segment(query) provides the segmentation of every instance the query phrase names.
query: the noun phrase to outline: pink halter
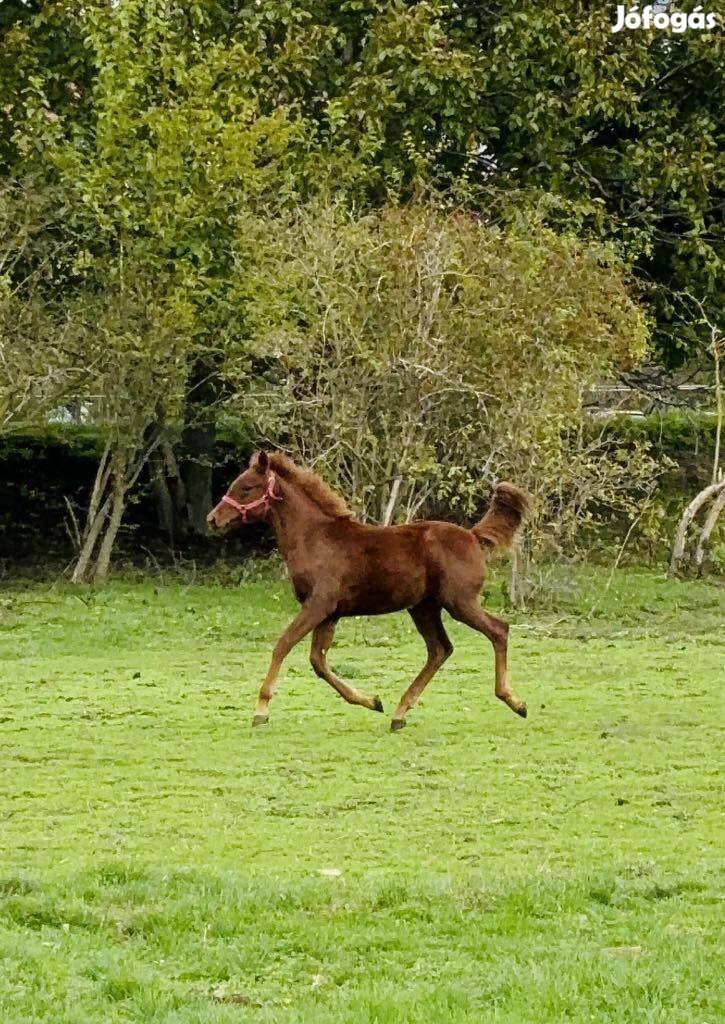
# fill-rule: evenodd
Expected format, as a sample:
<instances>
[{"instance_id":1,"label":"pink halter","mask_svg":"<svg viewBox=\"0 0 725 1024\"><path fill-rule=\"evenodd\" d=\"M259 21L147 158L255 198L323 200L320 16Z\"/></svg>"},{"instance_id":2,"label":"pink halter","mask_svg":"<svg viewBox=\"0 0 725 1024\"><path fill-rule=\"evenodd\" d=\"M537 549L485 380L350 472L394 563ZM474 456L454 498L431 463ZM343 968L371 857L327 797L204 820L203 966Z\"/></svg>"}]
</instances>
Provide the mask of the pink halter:
<instances>
[{"instance_id":1,"label":"pink halter","mask_svg":"<svg viewBox=\"0 0 725 1024\"><path fill-rule=\"evenodd\" d=\"M263 495L259 498L251 502L244 504L239 503L233 498L225 494L221 499L221 503L229 505L236 510L245 524L248 520L248 512L261 507L264 507L265 512L269 511L272 501L282 501L282 496L274 493L274 486L276 478L274 472L270 472L267 481Z\"/></svg>"}]
</instances>

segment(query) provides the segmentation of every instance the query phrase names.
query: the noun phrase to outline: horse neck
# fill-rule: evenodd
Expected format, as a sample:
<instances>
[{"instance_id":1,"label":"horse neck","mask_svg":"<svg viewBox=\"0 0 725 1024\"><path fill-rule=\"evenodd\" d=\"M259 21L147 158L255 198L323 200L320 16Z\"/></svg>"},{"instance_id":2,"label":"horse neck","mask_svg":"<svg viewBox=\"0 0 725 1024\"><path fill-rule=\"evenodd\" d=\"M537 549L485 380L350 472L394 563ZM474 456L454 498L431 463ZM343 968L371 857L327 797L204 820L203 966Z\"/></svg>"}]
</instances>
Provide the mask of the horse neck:
<instances>
[{"instance_id":1,"label":"horse neck","mask_svg":"<svg viewBox=\"0 0 725 1024\"><path fill-rule=\"evenodd\" d=\"M323 512L315 502L311 500L303 490L286 479L278 488L282 501L272 503L270 521L282 556L287 561L306 544L310 531L329 521L331 517Z\"/></svg>"}]
</instances>

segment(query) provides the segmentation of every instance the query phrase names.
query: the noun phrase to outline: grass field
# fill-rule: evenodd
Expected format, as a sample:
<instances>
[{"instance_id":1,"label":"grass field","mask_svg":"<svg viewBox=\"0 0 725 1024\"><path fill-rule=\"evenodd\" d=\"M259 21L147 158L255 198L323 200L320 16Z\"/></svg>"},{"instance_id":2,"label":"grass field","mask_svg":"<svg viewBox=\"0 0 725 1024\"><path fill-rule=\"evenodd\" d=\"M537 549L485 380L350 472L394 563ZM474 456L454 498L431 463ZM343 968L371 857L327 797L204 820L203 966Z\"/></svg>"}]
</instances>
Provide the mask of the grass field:
<instances>
[{"instance_id":1,"label":"grass field","mask_svg":"<svg viewBox=\"0 0 725 1024\"><path fill-rule=\"evenodd\" d=\"M117 582L96 593L59 586L7 590L0 595L1 760L0 765L0 1021L4 1024L273 1022L277 1024L608 1021L713 1024L723 1020L722 783L725 590L713 584L673 582L630 571L617 574L605 594L606 573L579 574L557 608L517 617L511 635L512 682L530 708L525 723L493 698L491 651L483 637L451 624L455 650L400 734L390 734L386 717L346 705L309 670L306 644L289 657L268 727L250 729L254 697L274 640L294 608L283 583L249 582L238 588ZM342 624L329 661L342 676L382 696L389 712L423 659L422 643L404 615Z\"/></svg>"}]
</instances>

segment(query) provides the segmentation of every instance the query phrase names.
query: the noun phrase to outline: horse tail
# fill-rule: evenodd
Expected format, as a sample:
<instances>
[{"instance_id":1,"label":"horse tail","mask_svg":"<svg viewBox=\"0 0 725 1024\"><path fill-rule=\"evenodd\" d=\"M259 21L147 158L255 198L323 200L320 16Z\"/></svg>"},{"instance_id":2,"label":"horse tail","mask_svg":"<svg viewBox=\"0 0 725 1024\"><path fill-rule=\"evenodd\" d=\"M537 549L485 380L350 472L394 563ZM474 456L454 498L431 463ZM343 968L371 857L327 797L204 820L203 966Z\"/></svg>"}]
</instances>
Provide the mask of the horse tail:
<instances>
[{"instance_id":1,"label":"horse tail","mask_svg":"<svg viewBox=\"0 0 725 1024\"><path fill-rule=\"evenodd\" d=\"M531 510L532 502L531 496L524 490L509 482L501 482L495 488L491 504L482 519L473 527L471 531L480 543L491 549L506 549L511 546L516 534Z\"/></svg>"}]
</instances>

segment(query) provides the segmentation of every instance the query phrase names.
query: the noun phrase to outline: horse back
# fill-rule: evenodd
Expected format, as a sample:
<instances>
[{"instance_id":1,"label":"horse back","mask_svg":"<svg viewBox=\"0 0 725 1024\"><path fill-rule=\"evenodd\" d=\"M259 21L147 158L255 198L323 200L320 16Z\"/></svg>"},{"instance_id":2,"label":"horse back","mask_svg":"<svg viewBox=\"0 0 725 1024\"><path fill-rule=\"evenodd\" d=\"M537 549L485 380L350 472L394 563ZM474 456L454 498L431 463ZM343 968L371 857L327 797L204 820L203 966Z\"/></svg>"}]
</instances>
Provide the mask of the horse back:
<instances>
[{"instance_id":1,"label":"horse back","mask_svg":"<svg viewBox=\"0 0 725 1024\"><path fill-rule=\"evenodd\" d=\"M331 539L330 549L320 558L320 570L327 573L331 585L337 594L337 616L381 614L412 607L428 599L444 603L446 596L452 589L478 592L484 580L485 562L480 546L470 531L451 523L428 521L389 527L378 527L346 521Z\"/></svg>"}]
</instances>

